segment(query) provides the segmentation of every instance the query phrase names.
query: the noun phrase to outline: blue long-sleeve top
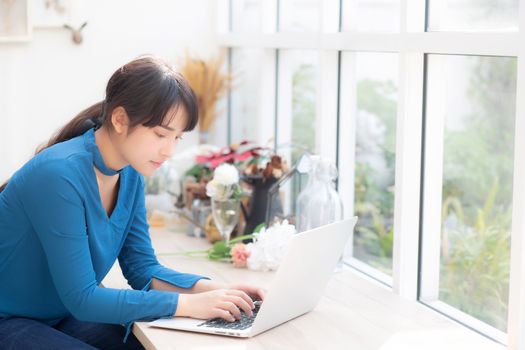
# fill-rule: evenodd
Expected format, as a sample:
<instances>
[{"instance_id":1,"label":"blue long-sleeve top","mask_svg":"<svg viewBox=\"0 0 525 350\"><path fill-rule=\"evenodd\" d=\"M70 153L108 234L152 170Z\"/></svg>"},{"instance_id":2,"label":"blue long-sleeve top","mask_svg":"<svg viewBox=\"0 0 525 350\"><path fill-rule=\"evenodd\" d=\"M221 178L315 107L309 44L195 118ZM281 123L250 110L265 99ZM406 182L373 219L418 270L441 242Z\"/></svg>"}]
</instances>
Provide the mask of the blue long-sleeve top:
<instances>
[{"instance_id":1,"label":"blue long-sleeve top","mask_svg":"<svg viewBox=\"0 0 525 350\"><path fill-rule=\"evenodd\" d=\"M148 290L153 277L182 288L191 288L202 276L182 273L163 267L155 257L148 231L144 198L144 179L130 165L120 171L118 195L114 209L109 218L101 202L94 167L109 175L117 173L106 166L95 142L94 130L90 129L82 135L50 147L34 157L13 175L4 191L0 193L0 318L16 316L35 319L51 325L70 315L80 320L104 323L123 324L138 320L148 320L172 316L175 312L179 294L174 292ZM125 277L133 289L118 289L104 288L99 285L117 259Z\"/></svg>"}]
</instances>

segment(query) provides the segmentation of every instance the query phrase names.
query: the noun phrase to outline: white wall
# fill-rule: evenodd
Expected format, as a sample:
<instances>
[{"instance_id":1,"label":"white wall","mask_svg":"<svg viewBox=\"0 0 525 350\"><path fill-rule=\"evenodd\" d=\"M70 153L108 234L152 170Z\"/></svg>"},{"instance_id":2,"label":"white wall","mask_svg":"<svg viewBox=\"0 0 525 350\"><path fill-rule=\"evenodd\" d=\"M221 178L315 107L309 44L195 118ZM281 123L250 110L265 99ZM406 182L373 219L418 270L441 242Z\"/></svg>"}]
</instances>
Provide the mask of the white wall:
<instances>
[{"instance_id":1,"label":"white wall","mask_svg":"<svg viewBox=\"0 0 525 350\"><path fill-rule=\"evenodd\" d=\"M71 41L69 31L64 29L34 28L31 42L23 43L0 43L0 182L4 181L31 157L37 145L47 140L55 130L63 125L81 110L104 98L105 85L113 71L123 64L141 54L147 53L159 55L175 64L183 57L186 49L193 54L205 57L216 53L215 0L151 0L147 1L105 0L72 0L72 25L77 26L85 20L89 23L83 31L84 41L81 45L76 45ZM198 136L194 133L186 136L180 147L185 148L197 143Z\"/></svg>"}]
</instances>

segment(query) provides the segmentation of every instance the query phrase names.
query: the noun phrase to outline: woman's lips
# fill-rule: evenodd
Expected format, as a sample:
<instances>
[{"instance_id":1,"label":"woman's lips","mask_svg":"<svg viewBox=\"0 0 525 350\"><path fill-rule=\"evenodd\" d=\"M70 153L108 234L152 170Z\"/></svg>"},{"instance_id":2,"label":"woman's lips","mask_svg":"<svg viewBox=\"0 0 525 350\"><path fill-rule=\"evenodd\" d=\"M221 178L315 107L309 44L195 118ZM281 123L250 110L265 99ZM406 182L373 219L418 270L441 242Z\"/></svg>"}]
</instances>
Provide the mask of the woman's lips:
<instances>
[{"instance_id":1,"label":"woman's lips","mask_svg":"<svg viewBox=\"0 0 525 350\"><path fill-rule=\"evenodd\" d=\"M150 161L155 168L160 168L162 166L163 162L160 162Z\"/></svg>"}]
</instances>

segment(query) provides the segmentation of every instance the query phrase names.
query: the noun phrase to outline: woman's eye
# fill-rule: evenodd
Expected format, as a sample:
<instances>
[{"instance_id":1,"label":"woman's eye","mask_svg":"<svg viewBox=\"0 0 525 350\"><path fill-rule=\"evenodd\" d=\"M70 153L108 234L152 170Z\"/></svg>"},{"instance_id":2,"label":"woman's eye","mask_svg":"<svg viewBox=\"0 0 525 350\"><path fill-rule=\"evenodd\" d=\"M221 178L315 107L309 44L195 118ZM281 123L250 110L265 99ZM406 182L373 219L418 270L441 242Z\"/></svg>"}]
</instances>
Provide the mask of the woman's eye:
<instances>
[{"instance_id":1,"label":"woman's eye","mask_svg":"<svg viewBox=\"0 0 525 350\"><path fill-rule=\"evenodd\" d=\"M175 140L176 139L178 141L183 140L183 137L181 136L176 136Z\"/></svg>"},{"instance_id":2,"label":"woman's eye","mask_svg":"<svg viewBox=\"0 0 525 350\"><path fill-rule=\"evenodd\" d=\"M162 138L166 137L165 136L159 133L155 133L157 137Z\"/></svg>"}]
</instances>

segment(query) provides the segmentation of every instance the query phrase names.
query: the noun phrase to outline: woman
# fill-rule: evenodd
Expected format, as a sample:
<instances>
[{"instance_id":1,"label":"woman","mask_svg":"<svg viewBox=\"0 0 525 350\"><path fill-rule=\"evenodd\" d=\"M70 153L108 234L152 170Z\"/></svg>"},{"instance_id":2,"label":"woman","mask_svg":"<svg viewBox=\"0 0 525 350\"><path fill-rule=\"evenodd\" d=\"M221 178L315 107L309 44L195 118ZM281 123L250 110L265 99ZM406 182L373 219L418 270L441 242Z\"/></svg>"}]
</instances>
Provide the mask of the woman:
<instances>
[{"instance_id":1,"label":"woman","mask_svg":"<svg viewBox=\"0 0 525 350\"><path fill-rule=\"evenodd\" d=\"M252 298L263 298L263 291L248 285L225 286L200 276L182 273L161 266L154 255L149 236L144 202L143 177L152 175L172 154L183 133L191 130L197 125L197 110L196 97L186 81L162 60L152 57L142 57L123 66L114 73L107 84L105 100L86 109L72 120L0 188L0 349L131 349L142 348L132 334L124 343L125 324L130 325L133 321L182 316L206 319L217 317L232 321L240 317L240 308L250 316L254 307ZM104 288L99 285L117 258L132 291Z\"/></svg>"}]
</instances>

